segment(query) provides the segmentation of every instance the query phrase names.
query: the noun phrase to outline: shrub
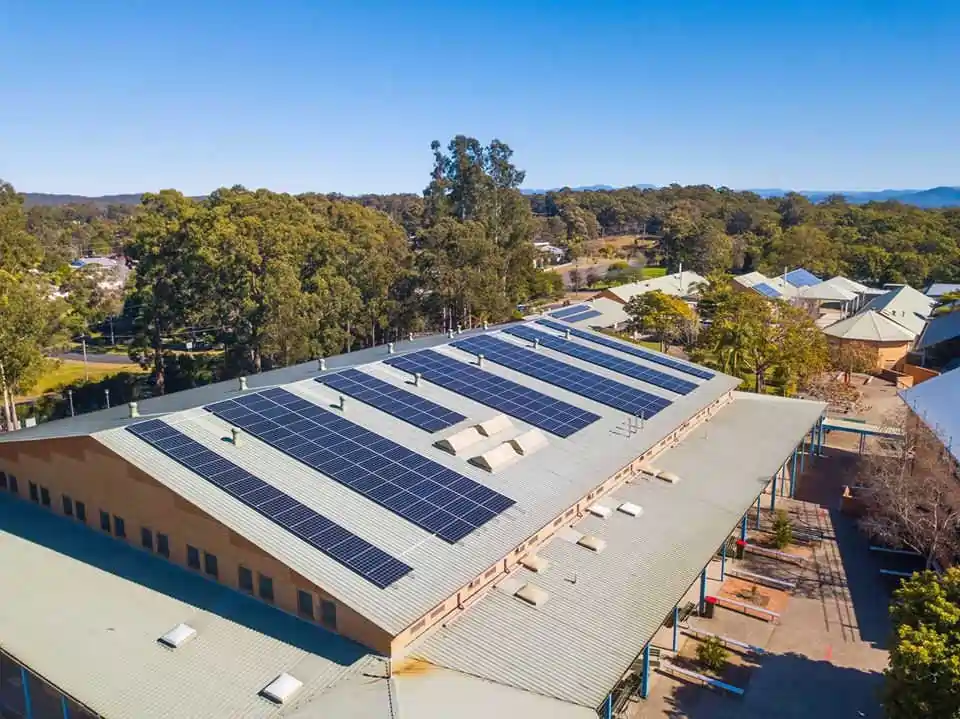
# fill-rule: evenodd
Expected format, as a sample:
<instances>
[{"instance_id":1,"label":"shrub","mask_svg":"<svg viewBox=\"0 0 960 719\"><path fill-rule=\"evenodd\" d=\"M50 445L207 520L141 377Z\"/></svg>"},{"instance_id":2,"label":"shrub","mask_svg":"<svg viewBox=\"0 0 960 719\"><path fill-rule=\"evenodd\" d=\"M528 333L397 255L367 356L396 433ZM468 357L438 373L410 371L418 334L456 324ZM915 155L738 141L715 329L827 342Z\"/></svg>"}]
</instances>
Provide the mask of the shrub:
<instances>
[{"instance_id":1,"label":"shrub","mask_svg":"<svg viewBox=\"0 0 960 719\"><path fill-rule=\"evenodd\" d=\"M781 550L785 549L793 541L792 526L789 517L786 511L781 509L776 511L776 516L773 522L774 539L776 547Z\"/></svg>"},{"instance_id":2,"label":"shrub","mask_svg":"<svg viewBox=\"0 0 960 719\"><path fill-rule=\"evenodd\" d=\"M696 652L699 664L705 669L716 674L721 672L727 661L729 654L727 650L720 639L716 637L708 637L698 644Z\"/></svg>"}]
</instances>

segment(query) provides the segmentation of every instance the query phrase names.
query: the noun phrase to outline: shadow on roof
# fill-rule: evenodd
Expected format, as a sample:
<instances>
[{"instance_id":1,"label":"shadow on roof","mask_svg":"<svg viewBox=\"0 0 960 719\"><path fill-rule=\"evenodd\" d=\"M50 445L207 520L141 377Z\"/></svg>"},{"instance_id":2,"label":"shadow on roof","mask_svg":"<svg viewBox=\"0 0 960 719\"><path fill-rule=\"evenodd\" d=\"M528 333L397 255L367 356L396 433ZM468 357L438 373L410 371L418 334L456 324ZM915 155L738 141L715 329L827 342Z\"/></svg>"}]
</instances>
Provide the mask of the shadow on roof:
<instances>
[{"instance_id":1,"label":"shadow on roof","mask_svg":"<svg viewBox=\"0 0 960 719\"><path fill-rule=\"evenodd\" d=\"M205 579L158 557L98 533L90 527L51 513L22 499L16 499L0 492L0 531L13 535L72 559L221 617L232 622L343 666L349 666L373 652L367 648L228 588Z\"/></svg>"}]
</instances>

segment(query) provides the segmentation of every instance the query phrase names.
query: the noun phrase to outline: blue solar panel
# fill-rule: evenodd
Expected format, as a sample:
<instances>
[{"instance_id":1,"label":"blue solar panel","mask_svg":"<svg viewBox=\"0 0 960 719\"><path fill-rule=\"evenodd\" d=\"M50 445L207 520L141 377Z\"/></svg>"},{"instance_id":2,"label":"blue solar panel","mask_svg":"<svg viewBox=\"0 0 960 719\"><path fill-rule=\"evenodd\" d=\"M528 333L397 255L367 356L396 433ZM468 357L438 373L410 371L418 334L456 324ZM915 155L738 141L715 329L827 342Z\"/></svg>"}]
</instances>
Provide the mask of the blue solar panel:
<instances>
[{"instance_id":1,"label":"blue solar panel","mask_svg":"<svg viewBox=\"0 0 960 719\"><path fill-rule=\"evenodd\" d=\"M527 375L639 417L649 418L670 405L671 401L589 372L531 350L525 349L486 334L453 342L453 346L474 354L483 354L487 359Z\"/></svg>"},{"instance_id":2,"label":"blue solar panel","mask_svg":"<svg viewBox=\"0 0 960 719\"><path fill-rule=\"evenodd\" d=\"M560 309L549 313L553 318L564 319L568 317L588 310L589 306L581 304Z\"/></svg>"},{"instance_id":3,"label":"blue solar panel","mask_svg":"<svg viewBox=\"0 0 960 719\"><path fill-rule=\"evenodd\" d=\"M769 298L778 299L782 296L778 290L766 283L758 283L751 288Z\"/></svg>"},{"instance_id":4,"label":"blue solar panel","mask_svg":"<svg viewBox=\"0 0 960 719\"><path fill-rule=\"evenodd\" d=\"M434 432L451 426L465 420L465 416L443 407L438 404L355 369L349 369L316 378L317 382L324 384L429 432Z\"/></svg>"},{"instance_id":5,"label":"blue solar panel","mask_svg":"<svg viewBox=\"0 0 960 719\"><path fill-rule=\"evenodd\" d=\"M802 267L786 273L784 277L785 281L796 287L804 287L817 285L821 283L820 279Z\"/></svg>"},{"instance_id":6,"label":"blue solar panel","mask_svg":"<svg viewBox=\"0 0 960 719\"><path fill-rule=\"evenodd\" d=\"M584 312L566 316L562 319L567 322L577 322L583 320L601 316L603 313L591 309Z\"/></svg>"},{"instance_id":7,"label":"blue solar panel","mask_svg":"<svg viewBox=\"0 0 960 719\"><path fill-rule=\"evenodd\" d=\"M697 388L698 384L642 365L634 361L614 356L533 328L528 325L508 327L505 332L529 341L539 341L540 345L548 348L609 369L619 373L680 394L685 395Z\"/></svg>"},{"instance_id":8,"label":"blue solar panel","mask_svg":"<svg viewBox=\"0 0 960 719\"><path fill-rule=\"evenodd\" d=\"M476 482L281 388L273 388L210 405L205 409L400 516L452 544L458 541L513 505L514 501Z\"/></svg>"},{"instance_id":9,"label":"blue solar panel","mask_svg":"<svg viewBox=\"0 0 960 719\"><path fill-rule=\"evenodd\" d=\"M560 437L567 437L600 419L598 415L553 398L509 380L456 360L432 350L423 350L414 353L385 360L387 364L412 374L420 373L426 380L505 413Z\"/></svg>"},{"instance_id":10,"label":"blue solar panel","mask_svg":"<svg viewBox=\"0 0 960 719\"><path fill-rule=\"evenodd\" d=\"M561 332L570 331L572 335L621 352L644 359L663 366L669 367L701 379L710 379L714 377L713 373L699 367L685 363L663 354L647 350L638 346L604 336L569 327L563 324L544 319L536 320L542 325Z\"/></svg>"},{"instance_id":11,"label":"blue solar panel","mask_svg":"<svg viewBox=\"0 0 960 719\"><path fill-rule=\"evenodd\" d=\"M410 572L412 568L369 543L217 454L160 420L149 420L128 426L127 430L191 471L197 474L349 569L381 588L385 588Z\"/></svg>"}]
</instances>

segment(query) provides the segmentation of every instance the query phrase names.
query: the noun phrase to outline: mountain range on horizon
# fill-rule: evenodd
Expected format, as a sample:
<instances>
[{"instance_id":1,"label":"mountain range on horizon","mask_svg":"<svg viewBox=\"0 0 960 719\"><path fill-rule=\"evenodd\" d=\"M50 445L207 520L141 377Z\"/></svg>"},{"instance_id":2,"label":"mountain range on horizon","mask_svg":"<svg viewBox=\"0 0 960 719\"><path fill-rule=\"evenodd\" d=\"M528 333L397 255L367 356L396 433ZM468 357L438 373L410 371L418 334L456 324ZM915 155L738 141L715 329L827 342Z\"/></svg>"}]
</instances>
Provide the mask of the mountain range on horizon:
<instances>
[{"instance_id":1,"label":"mountain range on horizon","mask_svg":"<svg viewBox=\"0 0 960 719\"><path fill-rule=\"evenodd\" d=\"M833 195L843 195L849 203L860 204L871 202L895 201L923 208L939 208L960 206L960 186L939 186L926 189L887 189L875 191L821 190L799 190L795 192L807 197L813 202L819 202ZM67 194L22 192L26 206L57 206L71 204L93 204L103 206L114 204L124 205L139 204L142 193L89 196ZM541 189L522 188L521 192L530 195L566 189L577 192L592 191L610 191L622 188L601 184L561 188ZM767 198L783 196L792 191L780 188L743 189ZM657 184L637 184L629 187L639 189L657 189Z\"/></svg>"}]
</instances>

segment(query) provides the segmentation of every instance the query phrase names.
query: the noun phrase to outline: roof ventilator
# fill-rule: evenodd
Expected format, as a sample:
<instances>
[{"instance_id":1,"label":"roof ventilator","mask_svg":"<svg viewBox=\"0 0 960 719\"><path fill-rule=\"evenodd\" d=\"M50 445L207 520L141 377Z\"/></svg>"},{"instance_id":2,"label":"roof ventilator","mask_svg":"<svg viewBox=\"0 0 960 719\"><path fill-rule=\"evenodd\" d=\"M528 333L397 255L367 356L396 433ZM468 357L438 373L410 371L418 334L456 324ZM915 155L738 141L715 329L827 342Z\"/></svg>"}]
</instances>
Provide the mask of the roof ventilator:
<instances>
[{"instance_id":1,"label":"roof ventilator","mask_svg":"<svg viewBox=\"0 0 960 719\"><path fill-rule=\"evenodd\" d=\"M656 478L660 476L661 470L654 466L651 465L642 467L642 471L646 474L652 477Z\"/></svg>"},{"instance_id":2,"label":"roof ventilator","mask_svg":"<svg viewBox=\"0 0 960 719\"><path fill-rule=\"evenodd\" d=\"M318 357L318 370L321 371L325 371L326 369L326 361L324 357L320 357L319 359Z\"/></svg>"},{"instance_id":3,"label":"roof ventilator","mask_svg":"<svg viewBox=\"0 0 960 719\"><path fill-rule=\"evenodd\" d=\"M675 484L681 481L681 477L672 472L668 471L664 471L659 473L658 477L663 481L671 484Z\"/></svg>"},{"instance_id":4,"label":"roof ventilator","mask_svg":"<svg viewBox=\"0 0 960 719\"><path fill-rule=\"evenodd\" d=\"M483 438L477 428L470 426L448 437L437 440L434 444L436 447L456 456L461 452L479 441Z\"/></svg>"},{"instance_id":5,"label":"roof ventilator","mask_svg":"<svg viewBox=\"0 0 960 719\"><path fill-rule=\"evenodd\" d=\"M611 515L612 511L610 508L599 504L592 504L586 509L591 515L605 519Z\"/></svg>"},{"instance_id":6,"label":"roof ventilator","mask_svg":"<svg viewBox=\"0 0 960 719\"><path fill-rule=\"evenodd\" d=\"M242 444L242 439L241 441L242 434L239 429L235 427L231 429L232 440L231 438L232 444L236 447L240 447Z\"/></svg>"},{"instance_id":7,"label":"roof ventilator","mask_svg":"<svg viewBox=\"0 0 960 719\"><path fill-rule=\"evenodd\" d=\"M525 555L519 562L523 567L532 572L539 573L546 571L550 565L550 561L535 554L532 555Z\"/></svg>"},{"instance_id":8,"label":"roof ventilator","mask_svg":"<svg viewBox=\"0 0 960 719\"><path fill-rule=\"evenodd\" d=\"M478 423L475 427L479 433L487 437L491 437L496 434L510 429L513 427L511 419L504 414L499 414L488 420Z\"/></svg>"},{"instance_id":9,"label":"roof ventilator","mask_svg":"<svg viewBox=\"0 0 960 719\"><path fill-rule=\"evenodd\" d=\"M277 704L284 704L303 686L302 682L291 675L287 673L282 673L260 692L262 696Z\"/></svg>"},{"instance_id":10,"label":"roof ventilator","mask_svg":"<svg viewBox=\"0 0 960 719\"><path fill-rule=\"evenodd\" d=\"M518 454L524 456L528 456L548 445L547 438L539 429L531 429L510 440L510 443Z\"/></svg>"},{"instance_id":11,"label":"roof ventilator","mask_svg":"<svg viewBox=\"0 0 960 719\"><path fill-rule=\"evenodd\" d=\"M484 365L484 361L485 357L482 353L477 355L477 366L482 369Z\"/></svg>"},{"instance_id":12,"label":"roof ventilator","mask_svg":"<svg viewBox=\"0 0 960 719\"><path fill-rule=\"evenodd\" d=\"M345 400L346 402L344 395L339 395L338 400L338 409L341 411L345 411Z\"/></svg>"},{"instance_id":13,"label":"roof ventilator","mask_svg":"<svg viewBox=\"0 0 960 719\"><path fill-rule=\"evenodd\" d=\"M196 629L184 623L180 623L163 635L157 639L158 642L171 649L177 649L195 637L197 633Z\"/></svg>"},{"instance_id":14,"label":"roof ventilator","mask_svg":"<svg viewBox=\"0 0 960 719\"><path fill-rule=\"evenodd\" d=\"M248 390L247 383L247 379L244 375L239 378L239 390L242 392Z\"/></svg>"},{"instance_id":15,"label":"roof ventilator","mask_svg":"<svg viewBox=\"0 0 960 719\"><path fill-rule=\"evenodd\" d=\"M420 372L416 372L415 374L414 372L414 379L413 384L418 387L420 386L422 375Z\"/></svg>"},{"instance_id":16,"label":"roof ventilator","mask_svg":"<svg viewBox=\"0 0 960 719\"><path fill-rule=\"evenodd\" d=\"M129 408L129 418L136 418L140 417L140 415L138 407L138 403L134 401L131 401L128 406Z\"/></svg>"},{"instance_id":17,"label":"roof ventilator","mask_svg":"<svg viewBox=\"0 0 960 719\"><path fill-rule=\"evenodd\" d=\"M394 344L393 342L389 342L387 346L388 350L388 354L394 354Z\"/></svg>"},{"instance_id":18,"label":"roof ventilator","mask_svg":"<svg viewBox=\"0 0 960 719\"><path fill-rule=\"evenodd\" d=\"M470 463L483 469L488 472L493 472L500 469L517 460L518 455L513 445L507 441L497 446L478 456L470 458Z\"/></svg>"},{"instance_id":19,"label":"roof ventilator","mask_svg":"<svg viewBox=\"0 0 960 719\"><path fill-rule=\"evenodd\" d=\"M640 516L643 512L643 508L640 506L630 502L624 502L617 507L617 510L632 517Z\"/></svg>"},{"instance_id":20,"label":"roof ventilator","mask_svg":"<svg viewBox=\"0 0 960 719\"><path fill-rule=\"evenodd\" d=\"M604 540L591 535L583 535L577 542L578 545L599 554L605 549L606 543Z\"/></svg>"},{"instance_id":21,"label":"roof ventilator","mask_svg":"<svg viewBox=\"0 0 960 719\"><path fill-rule=\"evenodd\" d=\"M549 593L543 589L533 584L528 583L524 585L513 594L518 598L534 607L542 606L550 597Z\"/></svg>"}]
</instances>

